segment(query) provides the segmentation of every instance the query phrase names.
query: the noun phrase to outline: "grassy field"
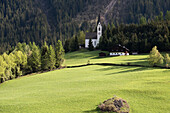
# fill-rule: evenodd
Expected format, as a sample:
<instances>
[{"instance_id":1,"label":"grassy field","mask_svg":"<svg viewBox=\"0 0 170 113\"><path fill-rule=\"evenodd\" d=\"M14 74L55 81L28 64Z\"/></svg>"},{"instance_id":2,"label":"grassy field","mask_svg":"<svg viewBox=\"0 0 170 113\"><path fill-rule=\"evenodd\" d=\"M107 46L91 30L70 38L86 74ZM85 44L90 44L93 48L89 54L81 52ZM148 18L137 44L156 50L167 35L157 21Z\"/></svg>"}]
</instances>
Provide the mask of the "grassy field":
<instances>
[{"instance_id":1,"label":"grassy field","mask_svg":"<svg viewBox=\"0 0 170 113\"><path fill-rule=\"evenodd\" d=\"M132 64L144 65L148 66L150 64L147 61L148 55L133 55L127 56L111 57L105 57L103 58L99 57L99 53L102 51L96 51L90 52L86 50L83 49L83 50L75 52L69 53L67 54L65 58L66 58L64 65L70 66L75 65L87 64L87 63L89 59L90 63L108 63L125 64L129 63ZM107 53L108 55L108 52L104 52Z\"/></svg>"},{"instance_id":2,"label":"grassy field","mask_svg":"<svg viewBox=\"0 0 170 113\"><path fill-rule=\"evenodd\" d=\"M116 95L128 101L132 113L170 113L170 70L164 69L160 69L139 67L101 66L96 65L83 67L63 69L36 75L23 77L0 84L0 112L5 113L99 113L95 110L97 105L101 102ZM145 60L143 60L147 58L147 55L129 56L118 57L100 58L97 57L97 53L100 51L91 52L82 52L78 52L70 53L66 55L66 65L76 65L86 63L89 58L91 62L116 62L114 63L130 62L134 63L143 61L144 64L146 64Z\"/></svg>"}]
</instances>

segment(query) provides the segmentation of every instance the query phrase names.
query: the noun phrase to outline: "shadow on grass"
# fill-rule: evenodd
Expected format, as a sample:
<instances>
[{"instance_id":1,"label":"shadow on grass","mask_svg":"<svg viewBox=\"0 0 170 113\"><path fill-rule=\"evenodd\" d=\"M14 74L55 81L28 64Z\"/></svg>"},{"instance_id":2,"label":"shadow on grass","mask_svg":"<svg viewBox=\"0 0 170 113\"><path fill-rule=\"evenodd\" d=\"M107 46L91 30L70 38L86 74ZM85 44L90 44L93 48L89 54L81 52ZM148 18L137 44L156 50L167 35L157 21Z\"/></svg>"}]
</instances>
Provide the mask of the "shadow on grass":
<instances>
[{"instance_id":1,"label":"shadow on grass","mask_svg":"<svg viewBox=\"0 0 170 113\"><path fill-rule=\"evenodd\" d=\"M110 58L106 56L105 57L101 57L97 56L90 59L101 59Z\"/></svg>"},{"instance_id":2,"label":"shadow on grass","mask_svg":"<svg viewBox=\"0 0 170 113\"><path fill-rule=\"evenodd\" d=\"M107 71L115 69L119 69L117 68L121 69L119 68L128 69L129 69L129 67L125 67L117 66L111 66L109 67L100 69L96 69L96 71Z\"/></svg>"},{"instance_id":3,"label":"shadow on grass","mask_svg":"<svg viewBox=\"0 0 170 113\"><path fill-rule=\"evenodd\" d=\"M126 66L128 67L122 66L112 66L114 67L109 67L101 69L97 69L96 71L104 71L115 70L119 69L120 71L108 74L107 75L119 74L131 72L135 72L147 70L153 70L153 68L145 67L134 67Z\"/></svg>"},{"instance_id":4,"label":"shadow on grass","mask_svg":"<svg viewBox=\"0 0 170 113\"><path fill-rule=\"evenodd\" d=\"M129 61L140 60L138 61L142 60L145 60L147 63L147 58L144 58L140 59L126 59L122 61Z\"/></svg>"},{"instance_id":5,"label":"shadow on grass","mask_svg":"<svg viewBox=\"0 0 170 113\"><path fill-rule=\"evenodd\" d=\"M83 111L83 113L105 113L103 112L102 112L97 108L92 110Z\"/></svg>"},{"instance_id":6,"label":"shadow on grass","mask_svg":"<svg viewBox=\"0 0 170 113\"><path fill-rule=\"evenodd\" d=\"M133 69L130 67L127 68L130 70L121 69L122 71L111 73L106 75L120 74L132 72L137 72L147 70L154 70L151 68L143 67L139 67L134 69L133 67Z\"/></svg>"}]
</instances>

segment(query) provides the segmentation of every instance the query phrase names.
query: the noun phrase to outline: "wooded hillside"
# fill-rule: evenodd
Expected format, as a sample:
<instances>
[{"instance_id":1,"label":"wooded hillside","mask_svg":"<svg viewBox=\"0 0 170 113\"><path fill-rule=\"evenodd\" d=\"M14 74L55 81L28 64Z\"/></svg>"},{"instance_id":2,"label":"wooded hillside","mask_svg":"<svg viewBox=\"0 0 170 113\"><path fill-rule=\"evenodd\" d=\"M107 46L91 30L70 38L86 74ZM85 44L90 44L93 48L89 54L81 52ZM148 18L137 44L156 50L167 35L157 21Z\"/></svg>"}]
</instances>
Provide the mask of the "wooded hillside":
<instances>
[{"instance_id":1,"label":"wooded hillside","mask_svg":"<svg viewBox=\"0 0 170 113\"><path fill-rule=\"evenodd\" d=\"M154 19L156 15L158 15L162 11L165 15L165 11L170 10L170 0L138 0L137 2L134 0L68 0L52 0L48 1L44 0L31 0L27 1L15 0L1 0L0 3L0 51L1 53L9 49L14 46L19 42L25 42L27 43L35 41L40 46L44 40L50 44L55 45L58 39L62 40L64 43L64 40L71 37L79 31L81 30L85 31L91 28L95 29L96 24L98 15L100 12L102 19L101 17L102 22L107 24L112 22L117 23L139 23L139 21L142 16L147 19Z\"/></svg>"}]
</instances>

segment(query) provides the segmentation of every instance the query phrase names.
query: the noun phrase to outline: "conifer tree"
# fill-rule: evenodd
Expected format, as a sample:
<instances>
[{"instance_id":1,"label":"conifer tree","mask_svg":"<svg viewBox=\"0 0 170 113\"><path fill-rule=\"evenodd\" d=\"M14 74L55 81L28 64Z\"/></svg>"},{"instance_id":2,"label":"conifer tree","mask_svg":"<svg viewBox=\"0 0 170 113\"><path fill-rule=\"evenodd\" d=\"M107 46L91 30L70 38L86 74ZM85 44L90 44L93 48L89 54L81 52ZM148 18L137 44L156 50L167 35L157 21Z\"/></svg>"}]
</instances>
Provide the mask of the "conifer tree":
<instances>
[{"instance_id":1,"label":"conifer tree","mask_svg":"<svg viewBox=\"0 0 170 113\"><path fill-rule=\"evenodd\" d=\"M153 47L151 52L150 53L148 60L150 64L154 66L158 64L163 64L163 60L164 58L159 52L157 49L157 46Z\"/></svg>"},{"instance_id":2,"label":"conifer tree","mask_svg":"<svg viewBox=\"0 0 170 113\"><path fill-rule=\"evenodd\" d=\"M64 47L64 49L66 53L70 51L71 50L70 47L70 40L68 38L65 42Z\"/></svg>"},{"instance_id":3,"label":"conifer tree","mask_svg":"<svg viewBox=\"0 0 170 113\"><path fill-rule=\"evenodd\" d=\"M147 24L147 22L146 17L142 16L140 19L140 24L145 25L143 24Z\"/></svg>"},{"instance_id":4,"label":"conifer tree","mask_svg":"<svg viewBox=\"0 0 170 113\"><path fill-rule=\"evenodd\" d=\"M48 52L49 58L49 67L51 70L55 68L56 60L55 50L53 48L51 44L49 48L49 54Z\"/></svg>"},{"instance_id":5,"label":"conifer tree","mask_svg":"<svg viewBox=\"0 0 170 113\"><path fill-rule=\"evenodd\" d=\"M88 47L89 51L93 51L94 49L94 47L92 43L92 40L90 38L89 43L89 49Z\"/></svg>"},{"instance_id":6,"label":"conifer tree","mask_svg":"<svg viewBox=\"0 0 170 113\"><path fill-rule=\"evenodd\" d=\"M170 62L170 58L168 53L167 55L166 53L165 58L166 67L169 67Z\"/></svg>"},{"instance_id":7,"label":"conifer tree","mask_svg":"<svg viewBox=\"0 0 170 113\"><path fill-rule=\"evenodd\" d=\"M75 36L75 51L79 50L79 42L77 36Z\"/></svg>"},{"instance_id":8,"label":"conifer tree","mask_svg":"<svg viewBox=\"0 0 170 113\"><path fill-rule=\"evenodd\" d=\"M62 44L62 43L59 39L56 46L56 65L54 66L59 67L61 67L62 63L63 65L64 59L64 50Z\"/></svg>"},{"instance_id":9,"label":"conifer tree","mask_svg":"<svg viewBox=\"0 0 170 113\"><path fill-rule=\"evenodd\" d=\"M22 68L24 68L27 63L27 55L23 53L20 51L15 51L14 53L15 57L16 69L16 77L20 76L24 73L22 73Z\"/></svg>"},{"instance_id":10,"label":"conifer tree","mask_svg":"<svg viewBox=\"0 0 170 113\"><path fill-rule=\"evenodd\" d=\"M133 45L131 45L132 47L132 51L137 51L138 49L138 38L136 33L132 35L131 43L132 42L131 44Z\"/></svg>"},{"instance_id":11,"label":"conifer tree","mask_svg":"<svg viewBox=\"0 0 170 113\"><path fill-rule=\"evenodd\" d=\"M44 44L41 49L41 69L44 70L48 70L49 68L50 63L49 58L49 53L48 55L49 51L48 46L45 41Z\"/></svg>"},{"instance_id":12,"label":"conifer tree","mask_svg":"<svg viewBox=\"0 0 170 113\"><path fill-rule=\"evenodd\" d=\"M28 66L30 69L30 71L36 72L40 70L41 70L41 56L39 47L36 46L35 42L33 42L33 44L31 48L32 48L32 53L28 60Z\"/></svg>"}]
</instances>

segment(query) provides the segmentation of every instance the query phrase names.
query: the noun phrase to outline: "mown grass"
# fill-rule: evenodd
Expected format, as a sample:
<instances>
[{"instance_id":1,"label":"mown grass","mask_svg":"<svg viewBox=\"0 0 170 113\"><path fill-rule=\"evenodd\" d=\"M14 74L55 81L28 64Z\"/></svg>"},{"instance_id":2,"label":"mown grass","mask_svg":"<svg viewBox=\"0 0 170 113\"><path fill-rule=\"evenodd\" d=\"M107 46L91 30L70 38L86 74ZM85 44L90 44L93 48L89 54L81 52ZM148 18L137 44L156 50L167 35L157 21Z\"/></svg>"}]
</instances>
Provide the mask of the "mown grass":
<instances>
[{"instance_id":1,"label":"mown grass","mask_svg":"<svg viewBox=\"0 0 170 113\"><path fill-rule=\"evenodd\" d=\"M133 67L111 66L94 66L90 66L75 68L71 68L59 70L31 76L27 76L23 77L0 84L0 112L5 113L97 113L96 108L99 103L116 95L124 99L129 103L131 112L134 113L170 113L170 88L169 90L170 82L170 70L166 69L160 69L141 67ZM84 63L88 63L85 61L90 58L91 58L93 62L93 55L86 54L82 56L85 51L83 52L76 52L67 54L66 56L68 65L76 65ZM128 59L134 59L138 59L137 56L123 57L112 57L104 59L94 59L94 62L103 62L108 61L105 59L111 59L107 62L115 62L119 63ZM91 54L97 54L97 51L93 52L88 52ZM71 59L71 54L77 56ZM141 55L141 59L147 57ZM130 61L135 63L135 60Z\"/></svg>"}]
</instances>

